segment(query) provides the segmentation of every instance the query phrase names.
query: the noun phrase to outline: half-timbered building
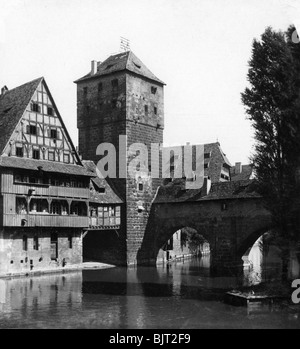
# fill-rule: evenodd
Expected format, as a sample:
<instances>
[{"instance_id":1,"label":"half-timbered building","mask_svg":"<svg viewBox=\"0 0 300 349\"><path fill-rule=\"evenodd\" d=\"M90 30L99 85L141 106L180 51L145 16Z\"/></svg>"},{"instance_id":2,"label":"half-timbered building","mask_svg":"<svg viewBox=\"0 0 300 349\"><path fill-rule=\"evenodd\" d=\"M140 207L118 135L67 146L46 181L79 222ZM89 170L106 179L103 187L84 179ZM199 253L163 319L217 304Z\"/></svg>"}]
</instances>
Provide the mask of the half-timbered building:
<instances>
[{"instance_id":1,"label":"half-timbered building","mask_svg":"<svg viewBox=\"0 0 300 349\"><path fill-rule=\"evenodd\" d=\"M89 215L90 181L94 174L84 167L78 155L53 99L44 78L40 78L10 90L5 87L1 89L0 104L0 174L1 178L0 195L0 274L9 274L77 267L82 263L82 236L85 229L89 227Z\"/></svg>"}]
</instances>

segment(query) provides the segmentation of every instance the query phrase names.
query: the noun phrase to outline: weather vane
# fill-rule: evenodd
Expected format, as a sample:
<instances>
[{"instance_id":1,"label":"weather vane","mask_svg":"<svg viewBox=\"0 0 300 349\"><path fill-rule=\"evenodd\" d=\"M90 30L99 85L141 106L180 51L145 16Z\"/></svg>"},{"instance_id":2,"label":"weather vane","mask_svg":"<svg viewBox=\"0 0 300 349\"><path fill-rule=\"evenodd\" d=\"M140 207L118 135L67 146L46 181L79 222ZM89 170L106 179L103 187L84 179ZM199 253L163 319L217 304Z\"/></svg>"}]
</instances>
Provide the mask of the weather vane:
<instances>
[{"instance_id":1,"label":"weather vane","mask_svg":"<svg viewBox=\"0 0 300 349\"><path fill-rule=\"evenodd\" d=\"M123 37L120 37L120 51L127 52L125 51L130 51L130 41L127 39Z\"/></svg>"}]
</instances>

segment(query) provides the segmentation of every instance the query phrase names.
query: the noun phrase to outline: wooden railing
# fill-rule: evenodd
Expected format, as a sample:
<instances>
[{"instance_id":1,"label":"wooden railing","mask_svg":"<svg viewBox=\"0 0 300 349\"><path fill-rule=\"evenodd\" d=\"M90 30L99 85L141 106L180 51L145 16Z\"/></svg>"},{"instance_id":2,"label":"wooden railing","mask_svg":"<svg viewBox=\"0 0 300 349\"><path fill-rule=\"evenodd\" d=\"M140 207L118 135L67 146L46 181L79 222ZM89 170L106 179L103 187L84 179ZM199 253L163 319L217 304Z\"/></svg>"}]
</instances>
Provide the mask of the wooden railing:
<instances>
[{"instance_id":1,"label":"wooden railing","mask_svg":"<svg viewBox=\"0 0 300 349\"><path fill-rule=\"evenodd\" d=\"M89 219L87 216L65 215L43 214L3 214L3 226L28 227L73 227L84 228L89 226Z\"/></svg>"}]
</instances>

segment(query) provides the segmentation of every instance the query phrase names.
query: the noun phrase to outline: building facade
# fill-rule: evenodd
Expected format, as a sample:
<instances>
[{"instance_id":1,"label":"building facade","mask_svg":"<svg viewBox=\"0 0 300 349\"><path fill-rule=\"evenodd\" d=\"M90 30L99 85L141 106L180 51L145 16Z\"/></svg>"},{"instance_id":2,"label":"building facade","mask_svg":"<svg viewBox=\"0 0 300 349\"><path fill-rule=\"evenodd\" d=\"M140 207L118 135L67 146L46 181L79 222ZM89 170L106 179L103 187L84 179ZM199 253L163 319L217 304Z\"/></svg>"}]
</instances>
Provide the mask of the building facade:
<instances>
[{"instance_id":1,"label":"building facade","mask_svg":"<svg viewBox=\"0 0 300 349\"><path fill-rule=\"evenodd\" d=\"M51 270L74 268L80 266L82 262L82 236L83 228L88 227L89 222L88 213L90 193L89 187L90 179L93 175L82 164L77 154L44 78L40 78L11 90L4 88L0 97L0 174L1 178L0 197L0 274L4 275Z\"/></svg>"},{"instance_id":2,"label":"building facade","mask_svg":"<svg viewBox=\"0 0 300 349\"><path fill-rule=\"evenodd\" d=\"M103 62L92 61L91 71L85 76L77 80L77 122L79 133L79 151L84 160L92 160L97 164L101 157L95 153L99 144L106 143L112 143L116 150L116 178L108 177L108 182L115 189L124 203L123 223L115 243L118 247L121 264L130 265L136 262L138 252L143 241L144 233L147 228L152 203L161 179L151 179L151 165L146 169L142 169L132 178L126 174L126 159L132 160L138 154L129 147L135 143L142 143L147 146L149 163L159 168L159 156L151 160L151 143L159 144L163 142L164 116L164 104L163 93L164 83L153 74L132 52L125 52L111 56ZM119 145L119 135L126 136L125 146L127 154L124 150L124 145ZM122 167L125 160L125 174L122 179L119 172Z\"/></svg>"}]
</instances>

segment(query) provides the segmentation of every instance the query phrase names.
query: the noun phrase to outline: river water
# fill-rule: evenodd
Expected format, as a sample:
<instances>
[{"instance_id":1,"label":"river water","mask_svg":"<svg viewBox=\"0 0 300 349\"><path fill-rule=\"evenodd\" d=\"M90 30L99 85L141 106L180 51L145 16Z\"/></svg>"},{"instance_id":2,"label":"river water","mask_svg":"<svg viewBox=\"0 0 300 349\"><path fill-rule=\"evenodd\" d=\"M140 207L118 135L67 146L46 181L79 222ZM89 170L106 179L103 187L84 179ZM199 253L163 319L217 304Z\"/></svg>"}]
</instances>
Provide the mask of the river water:
<instances>
[{"instance_id":1,"label":"river water","mask_svg":"<svg viewBox=\"0 0 300 349\"><path fill-rule=\"evenodd\" d=\"M293 309L281 306L270 309L257 309L253 312L245 307L238 307L226 304L223 300L225 291L236 287L246 281L237 278L219 277L210 277L209 272L209 256L201 258L195 258L157 267L129 268L117 268L77 271L77 272L0 280L0 328L69 328L136 329L158 328L165 329L178 328L182 329L205 328L300 328L300 317L298 312ZM250 276L245 274L246 278Z\"/></svg>"}]
</instances>

